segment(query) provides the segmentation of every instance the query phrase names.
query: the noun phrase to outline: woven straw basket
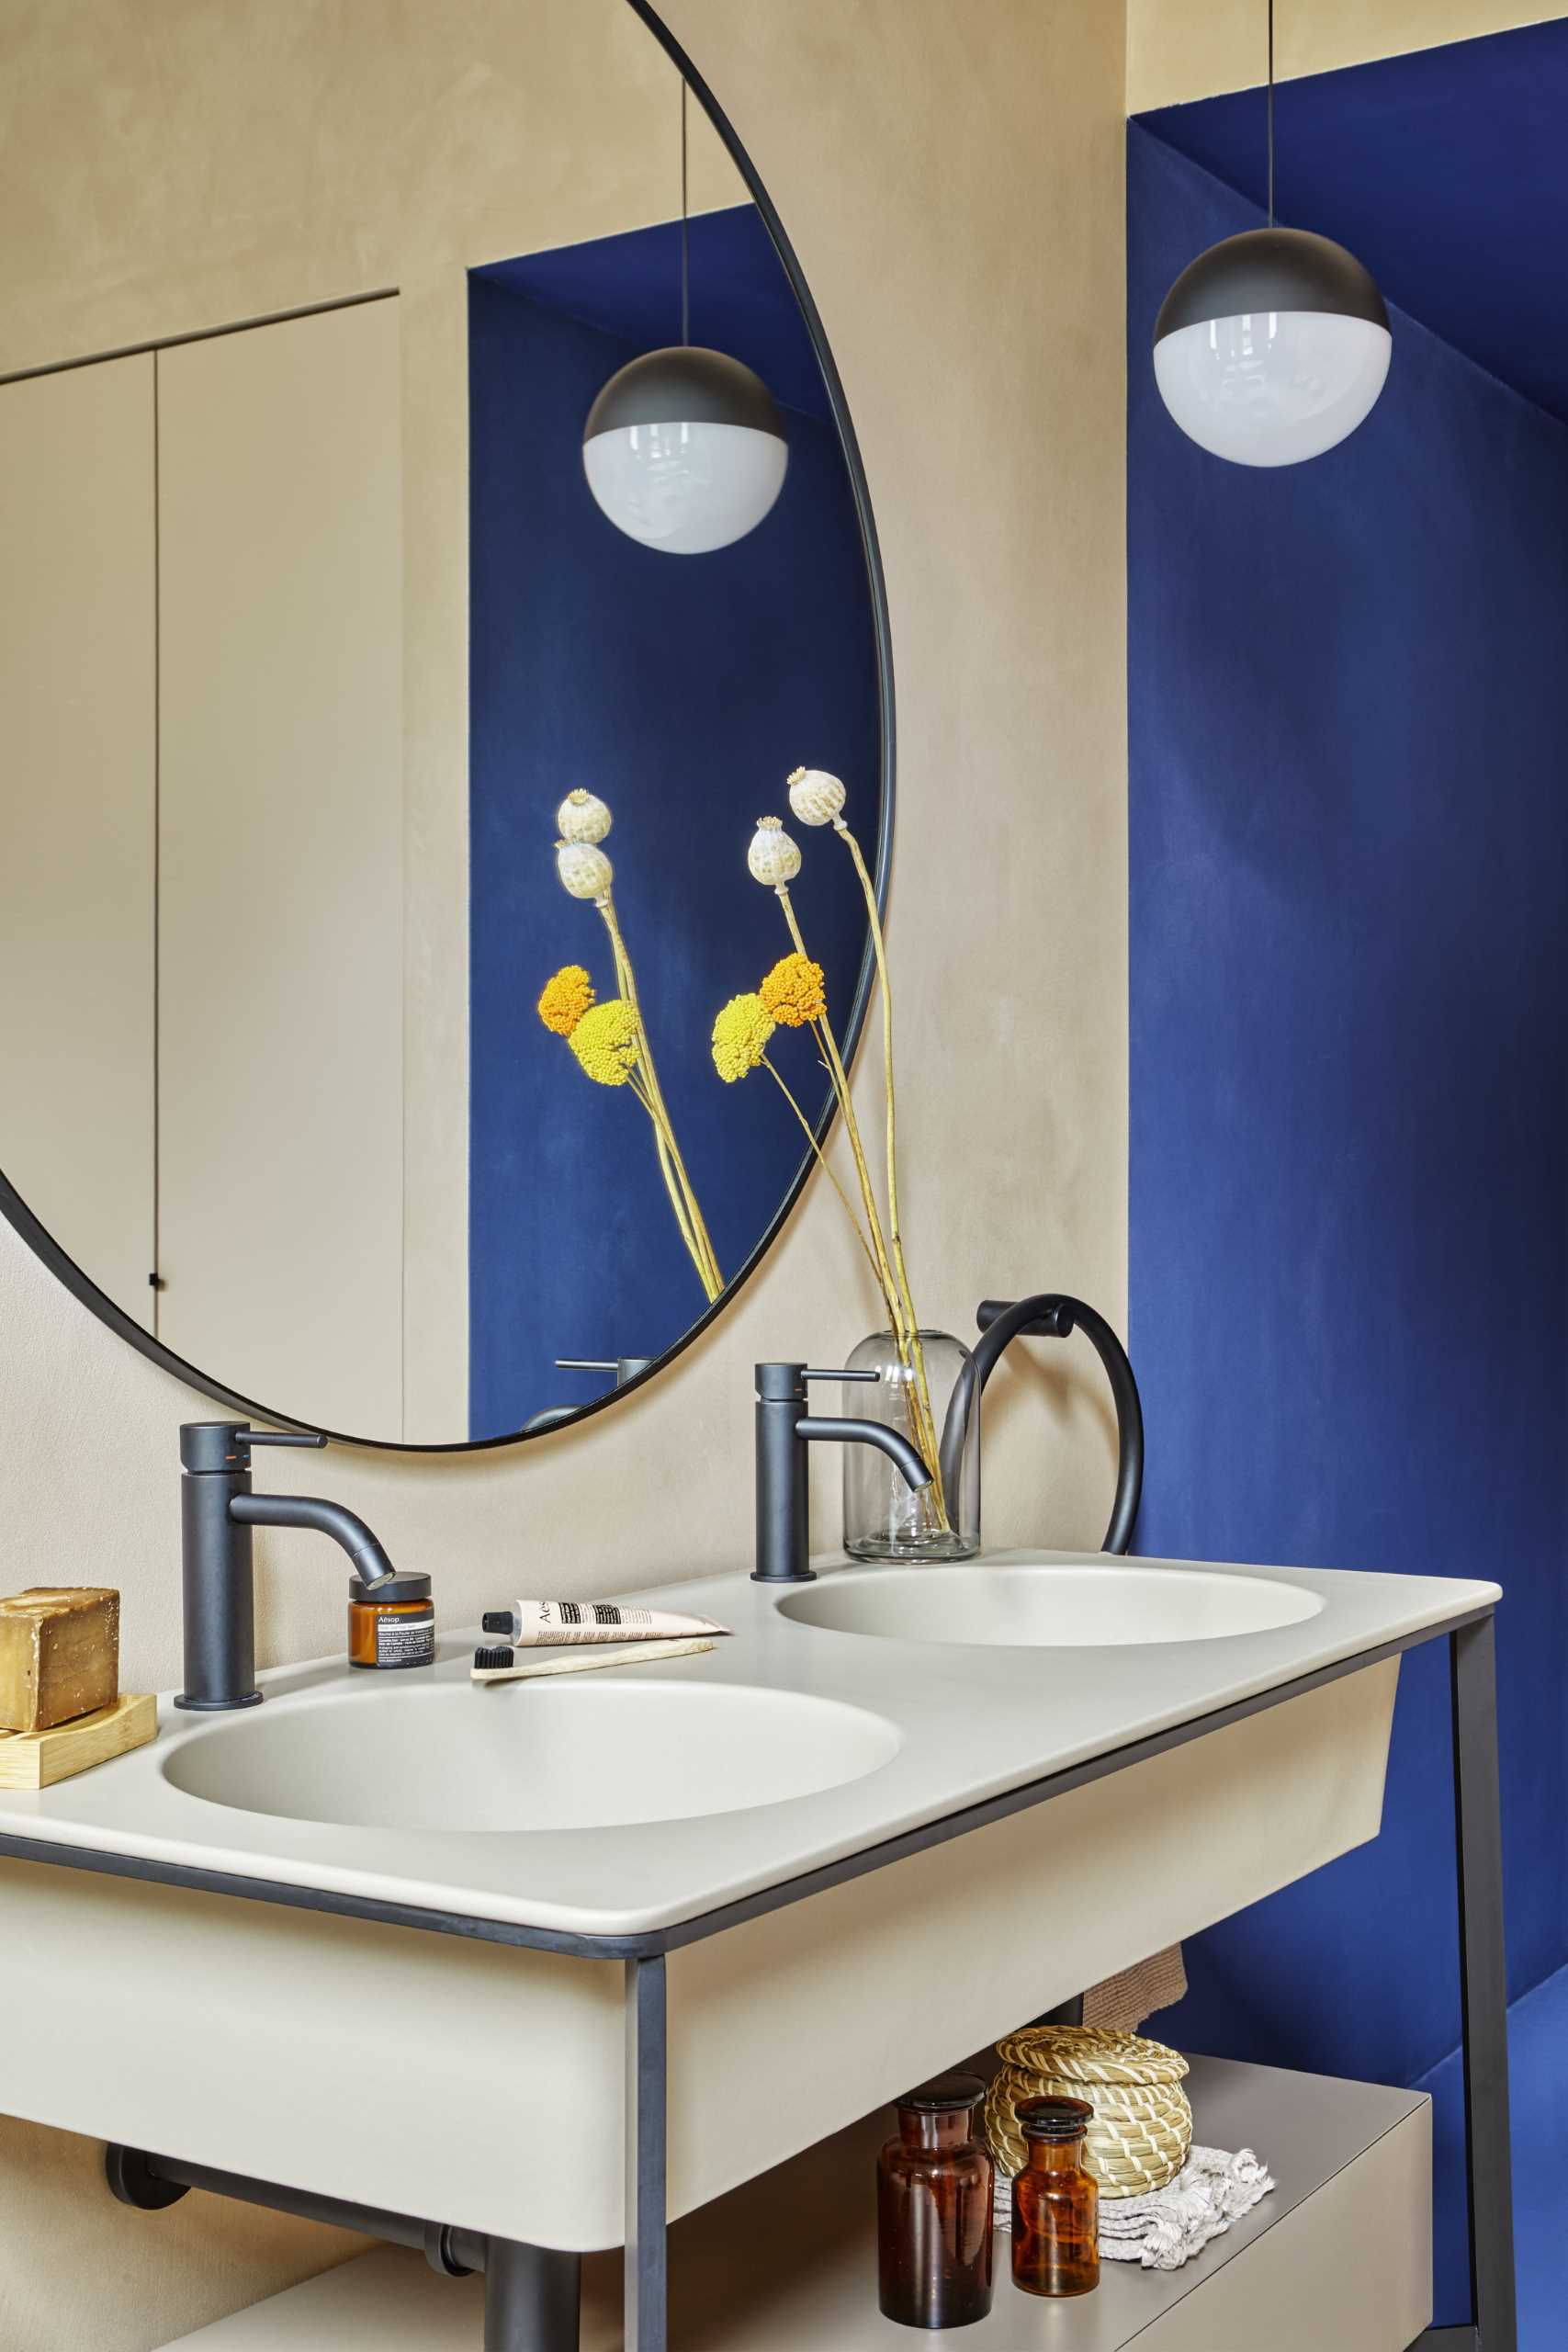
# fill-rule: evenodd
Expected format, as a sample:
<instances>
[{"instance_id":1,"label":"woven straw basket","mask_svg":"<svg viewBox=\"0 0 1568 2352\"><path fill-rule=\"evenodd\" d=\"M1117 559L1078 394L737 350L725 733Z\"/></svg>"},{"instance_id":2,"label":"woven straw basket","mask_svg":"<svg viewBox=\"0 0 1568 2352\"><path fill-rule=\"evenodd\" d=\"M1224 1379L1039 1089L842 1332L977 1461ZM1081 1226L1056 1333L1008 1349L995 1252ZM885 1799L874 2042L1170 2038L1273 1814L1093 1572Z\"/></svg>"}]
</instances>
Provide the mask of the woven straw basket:
<instances>
[{"instance_id":1,"label":"woven straw basket","mask_svg":"<svg viewBox=\"0 0 1568 2352\"><path fill-rule=\"evenodd\" d=\"M998 2043L1001 2065L988 2091L985 2111L986 2136L998 2165L1011 2177L1025 2163L1025 2145L1015 2117L1021 2101L1051 2095L1085 2099L1095 2109L1086 2139L1085 2163L1108 2199L1146 2194L1166 2186L1183 2168L1192 2139L1192 2113L1181 2083L1189 2064L1179 2052L1150 2039L1110 2029L1055 2026L1028 2029Z\"/></svg>"}]
</instances>

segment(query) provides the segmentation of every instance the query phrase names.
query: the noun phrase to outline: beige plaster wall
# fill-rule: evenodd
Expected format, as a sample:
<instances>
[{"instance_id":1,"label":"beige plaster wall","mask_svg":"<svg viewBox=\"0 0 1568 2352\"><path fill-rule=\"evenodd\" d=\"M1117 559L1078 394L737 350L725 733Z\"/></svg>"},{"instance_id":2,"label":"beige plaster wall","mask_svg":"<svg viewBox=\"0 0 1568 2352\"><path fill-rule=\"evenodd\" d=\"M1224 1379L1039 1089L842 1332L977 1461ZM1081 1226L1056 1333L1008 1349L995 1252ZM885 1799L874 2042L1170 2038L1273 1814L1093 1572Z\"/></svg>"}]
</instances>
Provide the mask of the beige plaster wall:
<instances>
[{"instance_id":1,"label":"beige plaster wall","mask_svg":"<svg viewBox=\"0 0 1568 2352\"><path fill-rule=\"evenodd\" d=\"M929 1320L964 1330L979 1295L1061 1284L1124 1318L1126 1109L1122 13L1098 0L669 0L668 18L723 96L782 210L821 307L857 421L885 543L898 678L901 759L890 947L900 1001L906 1211L917 1290ZM873 1307L834 1202L817 1186L741 1301L660 1383L577 1430L472 1460L354 1453L267 1464L272 1484L321 1487L367 1514L400 1561L433 1571L443 1619L460 1623L520 1587L580 1595L743 1562L750 1542L750 1363L759 1357L846 1349L868 1326ZM0 1591L44 1577L111 1577L124 1591L127 1677L146 1688L173 1682L178 1662L177 1423L214 1410L110 1338L6 1231L0 1232ZM151 2218L167 2258L128 2276L88 2162L51 2136L0 2123L0 2211L28 2222L0 2240L0 2345L33 2352L143 2352L202 2312L219 2312L335 2256L337 2245L278 2223L266 2253L222 2211L194 2218L202 2247ZM1077 1345L998 1375L987 1428L987 1539L1097 1543L1109 1502L1113 1443L1096 1371ZM260 1543L260 1642L265 1661L327 1652L341 1639L342 1580L334 1555L299 1537ZM452 89L404 166L435 187L451 158L487 137L490 87ZM835 1464L818 1464L818 1533L832 1539ZM1044 218L1055 227L1050 271L1019 223ZM397 28L421 13L376 4L371 13ZM216 11L178 6L195 37Z\"/></svg>"},{"instance_id":2,"label":"beige plaster wall","mask_svg":"<svg viewBox=\"0 0 1568 2352\"><path fill-rule=\"evenodd\" d=\"M1280 80L1322 72L1555 18L1563 11L1520 0L1298 0L1276 11L1276 73ZM1266 0L1127 0L1127 112L1131 114L1263 83L1267 67Z\"/></svg>"}]
</instances>

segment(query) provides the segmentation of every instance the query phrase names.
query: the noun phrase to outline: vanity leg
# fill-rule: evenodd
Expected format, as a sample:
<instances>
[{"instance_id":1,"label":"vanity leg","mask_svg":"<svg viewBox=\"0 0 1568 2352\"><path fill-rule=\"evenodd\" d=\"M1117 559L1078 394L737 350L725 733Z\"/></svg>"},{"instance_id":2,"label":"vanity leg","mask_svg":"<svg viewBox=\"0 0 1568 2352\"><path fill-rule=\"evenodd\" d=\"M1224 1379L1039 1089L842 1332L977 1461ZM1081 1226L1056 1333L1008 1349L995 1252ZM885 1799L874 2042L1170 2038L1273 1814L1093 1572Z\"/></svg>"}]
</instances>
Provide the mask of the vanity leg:
<instances>
[{"instance_id":1,"label":"vanity leg","mask_svg":"<svg viewBox=\"0 0 1568 2352\"><path fill-rule=\"evenodd\" d=\"M1494 1623L1491 1615L1451 1633L1450 1646L1467 2189L1475 2338L1483 2352L1517 2352L1510 2145L1506 1989Z\"/></svg>"},{"instance_id":2,"label":"vanity leg","mask_svg":"<svg viewBox=\"0 0 1568 2352\"><path fill-rule=\"evenodd\" d=\"M1472 2286L1472 2320L1468 2327L1429 2329L1411 2352L1517 2352L1513 2224L1500 1796L1497 1740L1495 1623L1491 1615L1450 1635L1468 2227Z\"/></svg>"},{"instance_id":3,"label":"vanity leg","mask_svg":"<svg viewBox=\"0 0 1568 2352\"><path fill-rule=\"evenodd\" d=\"M484 2352L578 2352L580 2335L581 2256L491 2236L486 2243Z\"/></svg>"},{"instance_id":4,"label":"vanity leg","mask_svg":"<svg viewBox=\"0 0 1568 2352\"><path fill-rule=\"evenodd\" d=\"M667 2054L666 1960L660 1956L628 1961L626 1965L626 2149L625 2352L667 2352Z\"/></svg>"}]
</instances>

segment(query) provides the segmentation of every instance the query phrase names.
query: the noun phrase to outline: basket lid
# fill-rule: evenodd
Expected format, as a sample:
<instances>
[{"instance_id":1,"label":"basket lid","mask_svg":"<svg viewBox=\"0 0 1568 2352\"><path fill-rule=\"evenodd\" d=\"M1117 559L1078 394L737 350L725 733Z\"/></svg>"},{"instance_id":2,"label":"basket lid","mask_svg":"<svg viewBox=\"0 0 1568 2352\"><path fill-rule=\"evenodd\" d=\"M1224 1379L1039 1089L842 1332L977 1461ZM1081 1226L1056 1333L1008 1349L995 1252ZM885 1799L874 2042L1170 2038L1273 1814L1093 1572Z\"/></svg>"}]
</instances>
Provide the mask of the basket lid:
<instances>
[{"instance_id":1,"label":"basket lid","mask_svg":"<svg viewBox=\"0 0 1568 2352\"><path fill-rule=\"evenodd\" d=\"M1176 2050L1145 2037L1110 2028L1055 2026L1026 2029L998 2042L997 2048L1004 2061L1026 2073L1092 2086L1115 2083L1150 2085L1179 2082L1189 2072L1188 2061Z\"/></svg>"}]
</instances>

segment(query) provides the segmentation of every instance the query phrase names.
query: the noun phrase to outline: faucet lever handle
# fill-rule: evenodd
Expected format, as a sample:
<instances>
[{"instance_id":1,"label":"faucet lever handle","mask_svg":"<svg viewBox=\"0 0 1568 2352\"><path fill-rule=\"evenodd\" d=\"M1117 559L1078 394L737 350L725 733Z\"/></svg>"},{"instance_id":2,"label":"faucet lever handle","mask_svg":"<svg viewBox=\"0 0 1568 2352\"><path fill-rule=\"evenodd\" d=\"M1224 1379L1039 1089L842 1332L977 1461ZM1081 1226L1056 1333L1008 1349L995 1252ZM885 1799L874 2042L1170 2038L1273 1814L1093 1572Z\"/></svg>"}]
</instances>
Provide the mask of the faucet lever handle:
<instances>
[{"instance_id":1,"label":"faucet lever handle","mask_svg":"<svg viewBox=\"0 0 1568 2352\"><path fill-rule=\"evenodd\" d=\"M248 1422L231 1420L182 1424L179 1430L181 1464L186 1472L240 1474L248 1470L251 1448L260 1445L284 1446L319 1449L327 1445L326 1436L317 1432L279 1431L253 1429Z\"/></svg>"},{"instance_id":2,"label":"faucet lever handle","mask_svg":"<svg viewBox=\"0 0 1568 2352\"><path fill-rule=\"evenodd\" d=\"M871 1369L861 1370L809 1368L797 1361L761 1363L755 1366L755 1388L759 1404L771 1402L804 1404L806 1384L812 1381L874 1382L881 1380L881 1371Z\"/></svg>"}]
</instances>

